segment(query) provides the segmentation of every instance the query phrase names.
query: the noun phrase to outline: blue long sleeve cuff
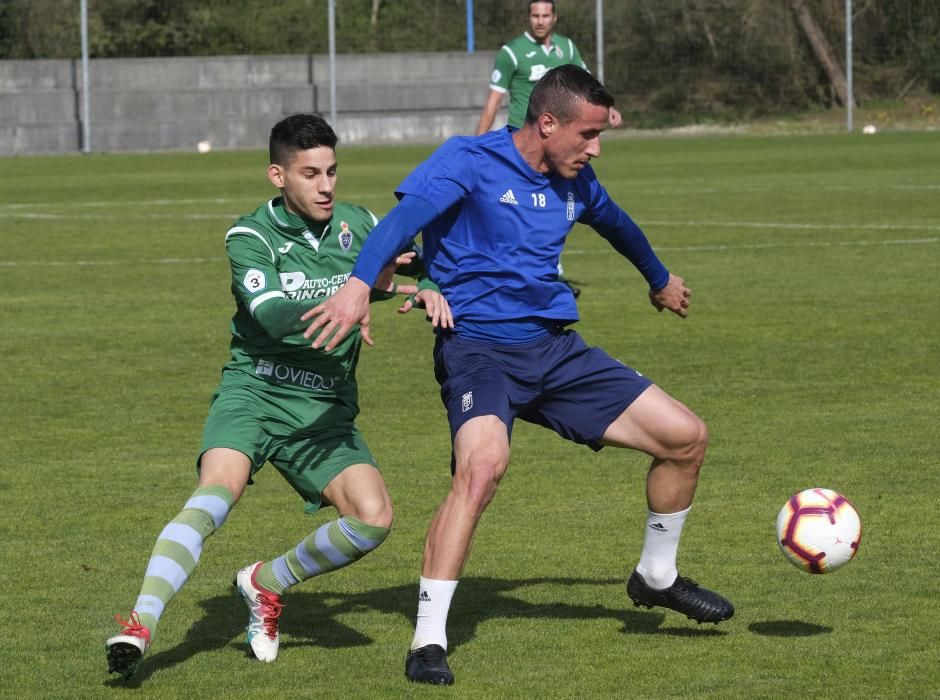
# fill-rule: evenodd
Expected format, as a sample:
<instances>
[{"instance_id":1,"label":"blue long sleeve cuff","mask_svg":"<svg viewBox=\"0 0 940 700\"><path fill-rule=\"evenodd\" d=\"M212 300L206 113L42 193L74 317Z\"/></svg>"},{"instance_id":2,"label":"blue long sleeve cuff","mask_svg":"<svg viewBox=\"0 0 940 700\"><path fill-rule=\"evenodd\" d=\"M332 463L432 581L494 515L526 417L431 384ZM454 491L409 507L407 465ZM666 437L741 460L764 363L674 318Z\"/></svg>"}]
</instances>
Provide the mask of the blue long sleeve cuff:
<instances>
[{"instance_id":1,"label":"blue long sleeve cuff","mask_svg":"<svg viewBox=\"0 0 940 700\"><path fill-rule=\"evenodd\" d=\"M366 239L351 274L372 287L382 270L417 234L421 230L438 216L438 212L434 205L420 197L405 194L398 204L378 224Z\"/></svg>"}]
</instances>

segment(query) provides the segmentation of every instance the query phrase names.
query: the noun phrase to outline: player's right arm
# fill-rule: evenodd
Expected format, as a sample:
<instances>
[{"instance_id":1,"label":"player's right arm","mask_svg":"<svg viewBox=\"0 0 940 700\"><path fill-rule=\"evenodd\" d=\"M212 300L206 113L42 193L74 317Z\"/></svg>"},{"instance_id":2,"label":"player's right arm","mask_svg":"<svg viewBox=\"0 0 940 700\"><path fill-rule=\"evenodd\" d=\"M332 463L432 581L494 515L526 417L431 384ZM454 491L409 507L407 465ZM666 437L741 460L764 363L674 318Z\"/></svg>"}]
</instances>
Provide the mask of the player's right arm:
<instances>
[{"instance_id":1,"label":"player's right arm","mask_svg":"<svg viewBox=\"0 0 940 700\"><path fill-rule=\"evenodd\" d=\"M303 337L298 335L307 325L301 321L301 316L321 300L317 299L298 301L290 299L282 289L279 272L276 267L275 247L263 233L244 225L238 225L231 228L226 236L226 249L231 269L233 294L270 338L290 344L305 345Z\"/></svg>"},{"instance_id":2,"label":"player's right arm","mask_svg":"<svg viewBox=\"0 0 940 700\"><path fill-rule=\"evenodd\" d=\"M441 146L409 175L395 193L401 197L399 204L376 226L364 243L349 279L337 293L304 315L303 320L312 320L303 336L313 340L311 347L332 350L358 322L362 338L369 345L373 344L369 329L368 291L386 264L423 229L427 235L427 227L444 212L468 195L475 185L477 175L479 154L473 149L472 140L465 137L454 137Z\"/></svg>"},{"instance_id":3,"label":"player's right arm","mask_svg":"<svg viewBox=\"0 0 940 700\"><path fill-rule=\"evenodd\" d=\"M500 91L491 89L483 108L476 130L476 135L481 135L490 131L500 106L505 91Z\"/></svg>"},{"instance_id":4,"label":"player's right arm","mask_svg":"<svg viewBox=\"0 0 940 700\"><path fill-rule=\"evenodd\" d=\"M341 289L321 305L308 311L302 316L302 320L311 322L304 335L308 340L316 334L311 346L317 349L326 342L325 350L330 351L346 336L352 327L359 323L363 340L369 345L373 344L369 330L370 316L368 305L369 291L376 282L389 261L415 237L419 231L436 218L439 212L430 202L415 196L405 196L376 227L366 240L354 267L351 276Z\"/></svg>"},{"instance_id":5,"label":"player's right arm","mask_svg":"<svg viewBox=\"0 0 940 700\"><path fill-rule=\"evenodd\" d=\"M494 66L489 85L490 91L484 104L475 134L480 135L489 131L492 127L503 97L509 90L513 73L518 65L516 59L509 46L503 46L497 53Z\"/></svg>"}]
</instances>

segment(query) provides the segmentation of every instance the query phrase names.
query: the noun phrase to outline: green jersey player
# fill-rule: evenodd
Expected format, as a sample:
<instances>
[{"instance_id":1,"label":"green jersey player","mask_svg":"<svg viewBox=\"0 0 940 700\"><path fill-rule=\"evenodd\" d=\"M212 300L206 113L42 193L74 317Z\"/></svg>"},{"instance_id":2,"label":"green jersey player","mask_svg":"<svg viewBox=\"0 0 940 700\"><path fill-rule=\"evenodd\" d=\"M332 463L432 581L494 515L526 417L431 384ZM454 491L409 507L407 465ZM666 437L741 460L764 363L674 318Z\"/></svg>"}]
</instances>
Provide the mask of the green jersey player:
<instances>
[{"instance_id":1,"label":"green jersey player","mask_svg":"<svg viewBox=\"0 0 940 700\"><path fill-rule=\"evenodd\" d=\"M490 91L480 117L476 133L480 135L490 130L493 125L503 97L508 92L510 98L508 124L517 129L523 125L530 96L537 81L552 68L564 65L573 64L588 69L577 47L570 38L554 33L557 16L553 0L530 0L528 14L529 30L507 42L497 53L489 87ZM609 126L616 128L622 124L622 117L616 109L611 109Z\"/></svg>"},{"instance_id":2,"label":"green jersey player","mask_svg":"<svg viewBox=\"0 0 940 700\"><path fill-rule=\"evenodd\" d=\"M278 652L281 593L299 582L357 561L384 541L392 524L392 507L385 483L355 422L358 409L355 373L362 337L356 331L329 352L314 350L304 338L301 316L336 292L348 278L363 243L378 220L367 209L335 201L337 136L320 116L300 114L285 118L271 129L268 178L281 194L231 226L225 237L236 307L232 323L231 359L225 367L204 428L198 466L198 487L158 536L133 611L127 620L116 616L124 629L106 642L109 671L131 676L149 647L164 608L193 573L206 539L221 526L254 474L269 460L305 501L308 513L330 504L339 514L279 557L250 564L236 573L234 584L249 607L248 653L261 661L274 661ZM405 252L383 271L372 298L392 298L396 292L412 294L399 310L422 304L435 327L453 327L449 307L432 282L420 279L421 263L414 250ZM418 285L396 285L392 280L396 271L420 277Z\"/></svg>"}]
</instances>

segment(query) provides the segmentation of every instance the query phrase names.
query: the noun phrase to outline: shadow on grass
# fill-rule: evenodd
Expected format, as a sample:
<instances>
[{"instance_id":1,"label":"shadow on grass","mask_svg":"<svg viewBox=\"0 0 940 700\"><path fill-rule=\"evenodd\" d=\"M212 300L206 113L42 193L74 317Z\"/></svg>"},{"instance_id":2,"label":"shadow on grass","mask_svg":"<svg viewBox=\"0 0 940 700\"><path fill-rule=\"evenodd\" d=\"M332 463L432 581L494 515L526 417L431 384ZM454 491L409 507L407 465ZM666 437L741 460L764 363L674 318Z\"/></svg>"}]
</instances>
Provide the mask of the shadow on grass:
<instances>
[{"instance_id":1,"label":"shadow on grass","mask_svg":"<svg viewBox=\"0 0 940 700\"><path fill-rule=\"evenodd\" d=\"M448 639L450 652L472 640L480 624L491 618L535 618L557 620L618 620L623 634L662 634L687 637L719 637L726 633L713 628L691 627L659 629L666 614L631 608L610 608L599 604L585 605L560 602L531 603L512 596L512 591L538 585L573 586L623 586L623 579L554 578L508 579L467 577L461 581L448 621ZM416 608L416 583L352 594L296 590L284 595L285 610L280 629L289 639L282 638L281 648L314 647L337 649L371 645L374 639L338 620L346 613L372 610L384 613L401 615L405 625L412 625ZM115 676L103 684L112 687L138 687L157 671L173 667L200 653L231 647L244 654L243 635L246 622L246 606L234 594L216 596L199 603L206 614L189 629L184 640L174 647L146 656L136 673L127 682ZM623 599L626 605L631 605L624 591Z\"/></svg>"},{"instance_id":2,"label":"shadow on grass","mask_svg":"<svg viewBox=\"0 0 940 700\"><path fill-rule=\"evenodd\" d=\"M749 625L748 629L755 634L772 637L806 637L832 633L833 628L812 623L794 620L756 622Z\"/></svg>"}]
</instances>

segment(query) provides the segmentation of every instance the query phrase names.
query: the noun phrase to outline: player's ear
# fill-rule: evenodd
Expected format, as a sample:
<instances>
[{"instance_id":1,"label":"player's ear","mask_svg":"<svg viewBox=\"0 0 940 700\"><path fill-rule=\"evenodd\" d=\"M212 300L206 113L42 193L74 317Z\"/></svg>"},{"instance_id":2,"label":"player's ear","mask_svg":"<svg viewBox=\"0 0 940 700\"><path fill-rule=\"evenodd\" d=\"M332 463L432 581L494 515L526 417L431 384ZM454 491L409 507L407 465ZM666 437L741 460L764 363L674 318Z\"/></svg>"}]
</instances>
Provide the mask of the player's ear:
<instances>
[{"instance_id":1,"label":"player's ear","mask_svg":"<svg viewBox=\"0 0 940 700\"><path fill-rule=\"evenodd\" d=\"M558 121L552 113L548 112L544 112L539 116L538 121L539 129L542 136L546 137L550 136L558 125Z\"/></svg>"},{"instance_id":2,"label":"player's ear","mask_svg":"<svg viewBox=\"0 0 940 700\"><path fill-rule=\"evenodd\" d=\"M273 163L268 165L267 174L269 180L277 189L283 189L284 185L284 173L283 169L280 165Z\"/></svg>"}]
</instances>

